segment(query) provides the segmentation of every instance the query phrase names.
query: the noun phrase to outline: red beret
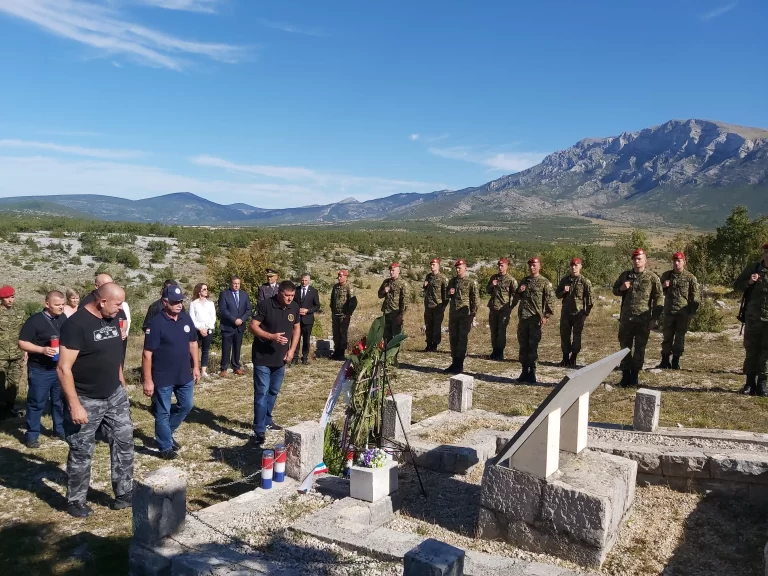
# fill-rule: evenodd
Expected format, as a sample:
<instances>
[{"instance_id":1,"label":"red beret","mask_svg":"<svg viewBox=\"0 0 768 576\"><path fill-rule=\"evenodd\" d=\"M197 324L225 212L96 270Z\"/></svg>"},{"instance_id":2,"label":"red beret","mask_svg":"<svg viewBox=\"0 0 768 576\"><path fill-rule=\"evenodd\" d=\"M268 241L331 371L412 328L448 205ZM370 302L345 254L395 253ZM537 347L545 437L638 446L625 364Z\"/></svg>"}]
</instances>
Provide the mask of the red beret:
<instances>
[{"instance_id":1,"label":"red beret","mask_svg":"<svg viewBox=\"0 0 768 576\"><path fill-rule=\"evenodd\" d=\"M762 249L768 249L768 242L767 242L763 244Z\"/></svg>"},{"instance_id":2,"label":"red beret","mask_svg":"<svg viewBox=\"0 0 768 576\"><path fill-rule=\"evenodd\" d=\"M395 262L394 262L390 264L388 268L390 269L390 270L394 268L398 268L400 267L399 263Z\"/></svg>"},{"instance_id":3,"label":"red beret","mask_svg":"<svg viewBox=\"0 0 768 576\"><path fill-rule=\"evenodd\" d=\"M505 257L503 257L498 260L498 264L499 264L503 263L508 264L508 259Z\"/></svg>"},{"instance_id":4,"label":"red beret","mask_svg":"<svg viewBox=\"0 0 768 576\"><path fill-rule=\"evenodd\" d=\"M572 259L570 263L571 265L576 264L582 264L582 260L580 258L576 257Z\"/></svg>"},{"instance_id":5,"label":"red beret","mask_svg":"<svg viewBox=\"0 0 768 576\"><path fill-rule=\"evenodd\" d=\"M528 260L528 264L539 263L540 263L540 259L537 257L533 257Z\"/></svg>"},{"instance_id":6,"label":"red beret","mask_svg":"<svg viewBox=\"0 0 768 576\"><path fill-rule=\"evenodd\" d=\"M466 261L463 259L458 259L453 266L458 267L461 265L466 265Z\"/></svg>"},{"instance_id":7,"label":"red beret","mask_svg":"<svg viewBox=\"0 0 768 576\"><path fill-rule=\"evenodd\" d=\"M430 260L430 264L437 263L439 264L440 263L440 259L438 258L434 258Z\"/></svg>"},{"instance_id":8,"label":"red beret","mask_svg":"<svg viewBox=\"0 0 768 576\"><path fill-rule=\"evenodd\" d=\"M8 298L15 295L15 291L14 288L8 285L4 285L0 290L0 298Z\"/></svg>"},{"instance_id":9,"label":"red beret","mask_svg":"<svg viewBox=\"0 0 768 576\"><path fill-rule=\"evenodd\" d=\"M679 260L677 259L684 260L685 260L685 254L681 252L677 252L672 255L672 259L675 260Z\"/></svg>"},{"instance_id":10,"label":"red beret","mask_svg":"<svg viewBox=\"0 0 768 576\"><path fill-rule=\"evenodd\" d=\"M343 270L339 270L337 275L346 276L348 276L348 272L349 271L341 269Z\"/></svg>"},{"instance_id":11,"label":"red beret","mask_svg":"<svg viewBox=\"0 0 768 576\"><path fill-rule=\"evenodd\" d=\"M633 258L640 255L644 255L647 253L641 248L636 248L632 254L632 256Z\"/></svg>"}]
</instances>

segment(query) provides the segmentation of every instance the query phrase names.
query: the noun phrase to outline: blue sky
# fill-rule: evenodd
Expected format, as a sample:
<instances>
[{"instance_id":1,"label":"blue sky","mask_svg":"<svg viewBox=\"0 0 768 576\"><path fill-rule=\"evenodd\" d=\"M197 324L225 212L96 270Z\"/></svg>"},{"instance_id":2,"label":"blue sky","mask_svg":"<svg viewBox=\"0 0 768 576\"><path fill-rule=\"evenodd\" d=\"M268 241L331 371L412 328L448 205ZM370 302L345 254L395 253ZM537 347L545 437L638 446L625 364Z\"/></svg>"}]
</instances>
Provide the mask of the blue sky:
<instances>
[{"instance_id":1,"label":"blue sky","mask_svg":"<svg viewBox=\"0 0 768 576\"><path fill-rule=\"evenodd\" d=\"M297 1L231 0L0 0L0 196L96 192L135 199L185 190L221 203L244 202L266 208L333 202L352 195L360 200L401 192L418 192L474 186L538 163L545 155L589 136L611 136L679 118L704 118L768 128L766 57L768 53L768 2L761 0L558 0L528 2L477 0Z\"/></svg>"}]
</instances>

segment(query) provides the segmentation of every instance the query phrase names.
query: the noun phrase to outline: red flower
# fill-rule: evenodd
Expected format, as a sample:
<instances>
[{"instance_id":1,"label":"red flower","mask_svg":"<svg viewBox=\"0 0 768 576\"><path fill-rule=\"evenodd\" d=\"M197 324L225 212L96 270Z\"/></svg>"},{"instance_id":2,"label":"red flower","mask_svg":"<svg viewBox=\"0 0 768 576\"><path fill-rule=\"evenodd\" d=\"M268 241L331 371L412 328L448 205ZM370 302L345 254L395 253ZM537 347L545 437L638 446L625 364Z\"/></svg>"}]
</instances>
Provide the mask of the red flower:
<instances>
[{"instance_id":1,"label":"red flower","mask_svg":"<svg viewBox=\"0 0 768 576\"><path fill-rule=\"evenodd\" d=\"M345 378L348 379L352 378L352 377L354 374L354 366L351 364L350 364L347 369L345 374Z\"/></svg>"}]
</instances>

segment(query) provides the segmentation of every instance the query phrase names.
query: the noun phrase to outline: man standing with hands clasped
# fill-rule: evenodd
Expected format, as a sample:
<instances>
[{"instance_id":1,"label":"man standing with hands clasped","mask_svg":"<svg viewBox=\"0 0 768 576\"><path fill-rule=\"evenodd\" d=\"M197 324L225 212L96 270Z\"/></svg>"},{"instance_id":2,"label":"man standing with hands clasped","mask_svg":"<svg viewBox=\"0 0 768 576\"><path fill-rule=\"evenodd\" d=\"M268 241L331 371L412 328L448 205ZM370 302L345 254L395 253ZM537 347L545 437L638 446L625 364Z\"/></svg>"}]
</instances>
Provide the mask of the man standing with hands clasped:
<instances>
[{"instance_id":1,"label":"man standing with hands clasped","mask_svg":"<svg viewBox=\"0 0 768 576\"><path fill-rule=\"evenodd\" d=\"M182 310L184 297L181 288L176 285L165 288L162 295L163 311L152 319L145 331L145 337L142 364L144 394L152 398L155 427L155 436L160 458L167 460L177 459L180 446L172 436L193 407L194 382L200 378L198 355L197 331L190 316ZM176 396L176 404L171 404L172 395Z\"/></svg>"},{"instance_id":2,"label":"man standing with hands clasped","mask_svg":"<svg viewBox=\"0 0 768 576\"><path fill-rule=\"evenodd\" d=\"M449 280L448 289L450 302L449 315L449 334L452 362L445 372L455 374L463 373L468 343L468 336L477 312L478 292L477 283L467 276L467 267L464 259L458 259L454 265L457 275Z\"/></svg>"},{"instance_id":3,"label":"man standing with hands clasped","mask_svg":"<svg viewBox=\"0 0 768 576\"><path fill-rule=\"evenodd\" d=\"M448 303L448 280L440 271L440 258L433 258L430 262L430 271L425 278L423 286L424 300L424 318L426 341L426 347L424 352L436 352L441 340L441 332L445 309Z\"/></svg>"},{"instance_id":4,"label":"man standing with hands clasped","mask_svg":"<svg viewBox=\"0 0 768 576\"><path fill-rule=\"evenodd\" d=\"M591 282L581 274L582 262L580 258L573 258L570 263L571 274L562 278L555 292L557 298L562 300L562 307L560 321L560 331L562 355L561 367L576 367L576 361L582 345L582 335L585 319L590 313L593 306Z\"/></svg>"},{"instance_id":5,"label":"man standing with hands clasped","mask_svg":"<svg viewBox=\"0 0 768 576\"><path fill-rule=\"evenodd\" d=\"M393 336L400 334L402 330L404 315L407 308L407 285L405 281L399 278L400 274L400 269L399 264L395 262L389 265L390 278L385 280L380 287L378 293L378 297L384 299L381 308L385 321L384 333L383 337L385 342L389 342Z\"/></svg>"},{"instance_id":6,"label":"man standing with hands clasped","mask_svg":"<svg viewBox=\"0 0 768 576\"><path fill-rule=\"evenodd\" d=\"M498 260L498 274L494 274L489 281L486 290L491 297L488 302L489 314L489 323L492 351L489 359L501 361L504 359L504 351L506 346L507 330L511 314L510 302L518 286L516 279L508 273L508 259L503 257Z\"/></svg>"},{"instance_id":7,"label":"man standing with hands clasped","mask_svg":"<svg viewBox=\"0 0 768 576\"><path fill-rule=\"evenodd\" d=\"M280 282L277 295L265 300L260 301L251 321L250 330L255 336L252 348L252 353L254 368L254 417L252 442L260 446L265 440L266 429L279 430L283 428L273 422L272 412L283 381L286 365L292 361L299 341L300 333L300 325L299 306L294 302L295 286L290 280Z\"/></svg>"},{"instance_id":8,"label":"man standing with hands clasped","mask_svg":"<svg viewBox=\"0 0 768 576\"><path fill-rule=\"evenodd\" d=\"M219 296L218 305L220 320L220 327L222 339L221 377L226 377L230 361L235 375L242 375L246 373L241 369L240 356L243 337L246 327L245 323L251 315L252 310L249 295L241 289L241 279L234 275L231 279L230 288L222 291Z\"/></svg>"},{"instance_id":9,"label":"man standing with hands clasped","mask_svg":"<svg viewBox=\"0 0 768 576\"><path fill-rule=\"evenodd\" d=\"M662 325L663 335L660 368L680 369L680 357L684 354L685 336L692 318L699 308L700 292L697 278L685 268L686 260L684 253L677 252L672 255L673 269L662 274L661 280L664 298L663 320ZM670 355L673 357L670 363Z\"/></svg>"},{"instance_id":10,"label":"man standing with hands clasped","mask_svg":"<svg viewBox=\"0 0 768 576\"><path fill-rule=\"evenodd\" d=\"M310 337L312 332L314 321L314 314L319 310L320 306L319 295L316 289L310 285L311 278L309 273L304 273L301 278L301 285L298 289L296 297L296 302L299 307L299 312L301 323L301 339L302 343L301 354L301 363L307 366L310 346ZM298 354L292 359L295 365L298 361Z\"/></svg>"}]
</instances>

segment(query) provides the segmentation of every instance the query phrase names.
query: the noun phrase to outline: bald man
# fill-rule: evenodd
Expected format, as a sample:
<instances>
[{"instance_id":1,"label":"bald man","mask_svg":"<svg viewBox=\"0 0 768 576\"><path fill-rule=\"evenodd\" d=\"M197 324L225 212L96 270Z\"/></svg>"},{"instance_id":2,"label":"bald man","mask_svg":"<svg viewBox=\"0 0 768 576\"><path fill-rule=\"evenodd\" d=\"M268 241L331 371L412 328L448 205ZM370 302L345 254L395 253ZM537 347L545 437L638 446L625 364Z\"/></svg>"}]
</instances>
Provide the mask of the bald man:
<instances>
[{"instance_id":1,"label":"bald man","mask_svg":"<svg viewBox=\"0 0 768 576\"><path fill-rule=\"evenodd\" d=\"M124 328L121 333L121 337L123 342L123 363L127 352L127 338L130 325L130 313L127 302L123 302L117 317L118 321L122 319ZM88 295L81 300L78 309L82 308L87 304L96 300L96 295L99 288L104 285L114 282L111 276L105 273L95 275L94 284L95 289Z\"/></svg>"},{"instance_id":2,"label":"bald man","mask_svg":"<svg viewBox=\"0 0 768 576\"><path fill-rule=\"evenodd\" d=\"M97 429L101 426L110 448L112 486L116 498L111 506L114 510L131 507L132 494L134 450L133 445L133 428L128 397L125 388L122 365L123 357L119 313L125 297L125 291L115 283L105 283L95 291L94 299L81 308L61 325L60 354L57 370L65 402L64 419L65 438L70 447L67 463L68 484L67 489L68 513L75 517L88 517L93 511L86 503Z\"/></svg>"}]
</instances>

